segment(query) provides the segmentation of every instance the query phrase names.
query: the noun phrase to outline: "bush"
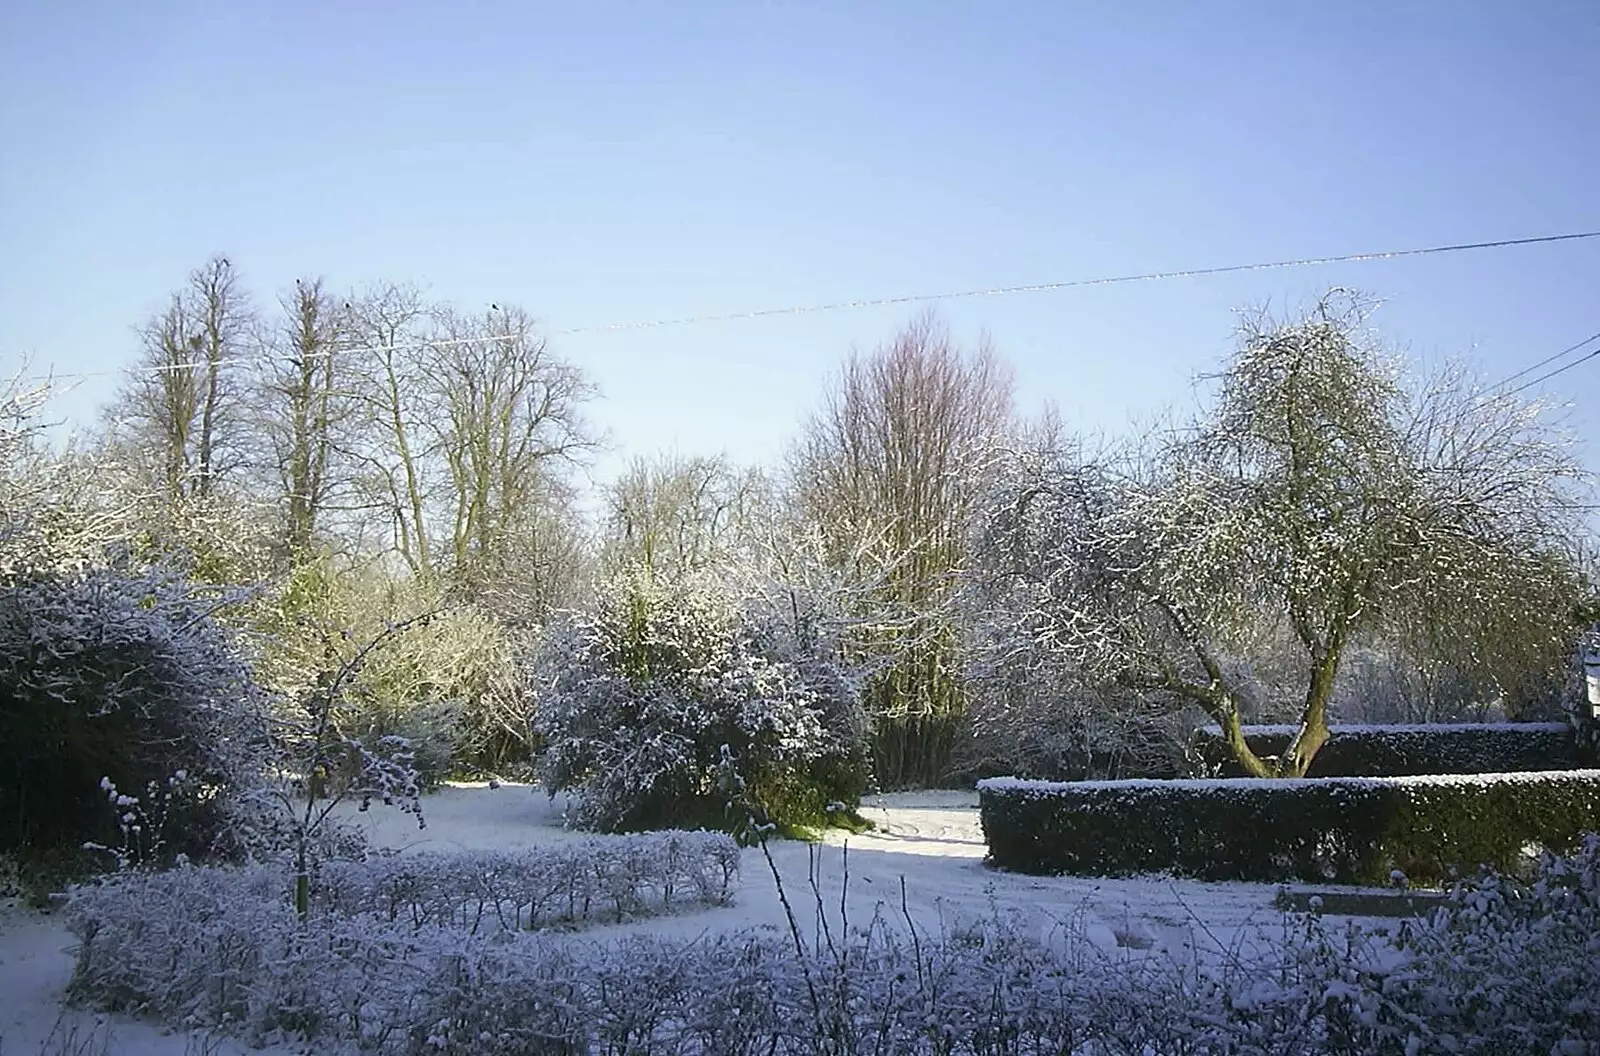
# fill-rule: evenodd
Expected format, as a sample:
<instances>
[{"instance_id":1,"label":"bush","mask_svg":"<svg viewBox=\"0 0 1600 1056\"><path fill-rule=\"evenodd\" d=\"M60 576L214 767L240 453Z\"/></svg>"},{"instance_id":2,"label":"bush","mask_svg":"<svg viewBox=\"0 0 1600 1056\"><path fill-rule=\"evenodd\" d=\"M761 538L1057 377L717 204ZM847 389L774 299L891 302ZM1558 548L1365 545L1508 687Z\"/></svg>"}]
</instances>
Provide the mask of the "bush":
<instances>
[{"instance_id":1,"label":"bush","mask_svg":"<svg viewBox=\"0 0 1600 1056\"><path fill-rule=\"evenodd\" d=\"M0 849L24 849L28 855L71 854L88 840L113 845L131 837L141 853L165 855L207 853L223 829L229 794L260 779L260 745L244 735L237 720L256 692L251 672L226 630L215 621L216 598L203 596L184 578L159 569L136 571L116 566L75 573L36 573L0 587Z\"/></svg>"},{"instance_id":2,"label":"bush","mask_svg":"<svg viewBox=\"0 0 1600 1056\"><path fill-rule=\"evenodd\" d=\"M952 770L960 785L968 787L977 780L995 776L1015 776L1054 781L1135 778L1175 778L1182 775L1184 740L1190 726L1166 704L1135 695L1088 689L1078 685L1059 686L1046 676L1027 686L1029 672L1019 672L1016 687L977 686L969 704L965 734L953 753Z\"/></svg>"},{"instance_id":3,"label":"bush","mask_svg":"<svg viewBox=\"0 0 1600 1056\"><path fill-rule=\"evenodd\" d=\"M1600 948L1600 842L1592 839L1571 859L1546 859L1531 884L1491 875L1460 884L1442 910L1396 933L1332 932L1317 916L1294 918L1255 952L1237 947L1210 968L1158 954L1105 953L1068 934L1066 945L1045 945L1001 919L962 923L935 937L904 935L878 920L816 950L752 930L682 942L634 937L603 945L551 934L468 934L465 929L333 915L303 924L265 874L185 869L168 878L132 877L75 892L66 914L79 943L71 993L78 1000L188 1028L210 1025L257 1042L285 1033L324 1044L352 1040L368 1053L498 1056L566 1052L815 1054L819 1053L1079 1054L1228 1053L1238 1056L1366 1056L1373 1053L1592 1053L1600 1030L1600 996L1592 982Z\"/></svg>"},{"instance_id":4,"label":"bush","mask_svg":"<svg viewBox=\"0 0 1600 1056\"><path fill-rule=\"evenodd\" d=\"M514 713L502 702L512 667L512 644L503 625L469 604L448 604L438 589L420 583L394 584L369 569L344 569L326 554L296 567L281 587L260 626L272 641L262 667L264 680L287 699L314 700L339 669L352 660L364 644L402 623L406 627L383 649L365 656L335 703L339 729L374 750L385 737L405 737L422 784L430 789L450 777L480 769L504 773L527 764L530 752L525 707Z\"/></svg>"},{"instance_id":5,"label":"bush","mask_svg":"<svg viewBox=\"0 0 1600 1056\"><path fill-rule=\"evenodd\" d=\"M548 788L573 792L572 821L581 827L613 832L669 827L739 828L745 819L730 813L725 753L731 753L746 796L762 819L785 829L820 828L853 812L864 786L861 724L853 686L826 657L784 636L775 625L741 611L729 598L702 584L659 585L645 578L627 577L602 592L597 613L578 616L549 634L537 666L538 703L533 726L546 745L539 772Z\"/></svg>"},{"instance_id":6,"label":"bush","mask_svg":"<svg viewBox=\"0 0 1600 1056\"><path fill-rule=\"evenodd\" d=\"M739 848L727 835L702 832L666 832L624 836L598 836L563 847L534 850L415 854L324 864L313 888L313 902L324 912L348 916L368 914L413 924L516 931L651 916L685 907L728 905L739 871Z\"/></svg>"},{"instance_id":7,"label":"bush","mask_svg":"<svg viewBox=\"0 0 1600 1056\"><path fill-rule=\"evenodd\" d=\"M1564 723L1488 723L1441 725L1347 725L1331 727L1330 736L1310 764L1306 777L1384 777L1435 774L1484 774L1569 769L1582 765L1572 727ZM1207 773L1225 777L1243 777L1246 773L1236 764L1215 725L1195 731L1195 753ZM1283 754L1299 728L1285 725L1244 726L1245 737L1252 750L1262 758Z\"/></svg>"},{"instance_id":8,"label":"bush","mask_svg":"<svg viewBox=\"0 0 1600 1056\"><path fill-rule=\"evenodd\" d=\"M1507 871L1523 866L1528 843L1559 851L1575 846L1582 832L1600 830L1600 770L1516 774L1385 778L1257 779L1052 783L997 779L979 782L981 819L993 864L1023 873L1115 875L1166 871L1208 880L1307 881L1385 885L1396 868L1414 881L1431 882L1484 865Z\"/></svg>"}]
</instances>

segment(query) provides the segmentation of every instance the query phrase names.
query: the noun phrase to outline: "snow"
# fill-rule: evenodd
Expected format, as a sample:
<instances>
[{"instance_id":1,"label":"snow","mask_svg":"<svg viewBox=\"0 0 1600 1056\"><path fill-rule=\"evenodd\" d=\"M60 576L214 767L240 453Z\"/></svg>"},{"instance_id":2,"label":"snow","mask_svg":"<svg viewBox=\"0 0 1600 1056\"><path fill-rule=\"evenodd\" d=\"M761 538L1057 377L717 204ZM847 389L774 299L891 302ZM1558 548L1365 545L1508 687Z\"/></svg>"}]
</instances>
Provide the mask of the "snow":
<instances>
[{"instance_id":1,"label":"snow","mask_svg":"<svg viewBox=\"0 0 1600 1056\"><path fill-rule=\"evenodd\" d=\"M1211 883L1150 877L1125 879L1022 876L988 869L974 791L947 791L870 796L861 811L878 829L857 836L833 831L820 846L779 840L768 848L803 933L813 934L822 913L837 927L841 909L853 926L877 914L894 923L907 916L934 933L999 911L1050 940L1080 937L1107 950L1166 952L1181 960L1208 959L1232 946L1282 934L1282 915L1271 904L1279 888L1270 885ZM130 1056L180 1056L201 1051L230 1054L248 1051L287 1056L293 1048L245 1049L226 1039L202 1050L200 1040L133 1020L63 1009L62 996L72 969L71 938L56 918L11 907L0 911L0 1051L9 1056L33 1056L56 1026L109 1032L108 1052ZM350 814L377 847L407 852L550 846L587 838L562 827L564 801L523 785L451 785L424 799L426 829L399 811L380 809ZM734 905L591 928L580 933L584 941L623 933L688 938L756 926L787 934L788 926L767 861L757 848L744 850Z\"/></svg>"},{"instance_id":2,"label":"snow","mask_svg":"<svg viewBox=\"0 0 1600 1056\"><path fill-rule=\"evenodd\" d=\"M1566 722L1488 722L1484 723L1424 724L1388 723L1335 723L1330 726L1331 735L1354 734L1366 736L1393 734L1402 735L1430 735L1458 731L1484 731L1522 733L1569 733L1572 727ZM1291 736L1299 732L1300 726L1289 724L1244 725L1243 730L1246 736ZM1221 728L1213 723L1200 727L1203 731L1215 736L1221 736Z\"/></svg>"},{"instance_id":3,"label":"snow","mask_svg":"<svg viewBox=\"0 0 1600 1056\"><path fill-rule=\"evenodd\" d=\"M1559 781L1600 781L1600 769L1563 770L1470 774L1415 775L1375 778L1361 777L1289 778L1215 778L1172 780L1146 779L1099 780L1071 782L1053 782L1005 777L985 779L978 783L978 788L999 793L1041 796L1086 790L1122 790L1156 792L1171 795L1186 794L1198 791L1243 793L1253 789L1276 790L1304 787L1331 788L1371 788L1400 786L1481 785Z\"/></svg>"}]
</instances>

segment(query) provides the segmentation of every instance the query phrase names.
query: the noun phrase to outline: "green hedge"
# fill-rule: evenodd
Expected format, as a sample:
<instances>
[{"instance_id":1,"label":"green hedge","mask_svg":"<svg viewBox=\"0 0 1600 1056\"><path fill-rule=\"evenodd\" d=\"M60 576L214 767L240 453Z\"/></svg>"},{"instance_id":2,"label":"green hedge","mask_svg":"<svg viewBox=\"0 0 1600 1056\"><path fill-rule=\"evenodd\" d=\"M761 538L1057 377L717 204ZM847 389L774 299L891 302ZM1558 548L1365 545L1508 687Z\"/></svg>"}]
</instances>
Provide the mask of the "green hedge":
<instances>
[{"instance_id":1,"label":"green hedge","mask_svg":"<svg viewBox=\"0 0 1600 1056\"><path fill-rule=\"evenodd\" d=\"M1573 849L1583 831L1600 831L1600 769L1491 775L1449 775L1388 778L1253 779L1052 783L1000 778L979 782L980 812L991 864L1008 870L1039 874L1125 875L1160 871L1208 880L1287 881L1387 884L1396 868L1417 884L1436 882L1485 864L1506 871L1522 865L1525 844L1537 844L1554 851Z\"/></svg>"},{"instance_id":2,"label":"green hedge","mask_svg":"<svg viewBox=\"0 0 1600 1056\"><path fill-rule=\"evenodd\" d=\"M1329 739L1313 759L1306 777L1382 777L1436 774L1486 774L1571 769L1593 764L1581 758L1572 727L1563 723L1494 723L1486 724L1390 725L1347 725L1331 727ZM1204 766L1219 777L1244 777L1246 772L1235 762L1215 726L1196 730L1195 748ZM1261 757L1278 756L1286 750L1298 728L1292 726L1245 726L1246 743Z\"/></svg>"}]
</instances>

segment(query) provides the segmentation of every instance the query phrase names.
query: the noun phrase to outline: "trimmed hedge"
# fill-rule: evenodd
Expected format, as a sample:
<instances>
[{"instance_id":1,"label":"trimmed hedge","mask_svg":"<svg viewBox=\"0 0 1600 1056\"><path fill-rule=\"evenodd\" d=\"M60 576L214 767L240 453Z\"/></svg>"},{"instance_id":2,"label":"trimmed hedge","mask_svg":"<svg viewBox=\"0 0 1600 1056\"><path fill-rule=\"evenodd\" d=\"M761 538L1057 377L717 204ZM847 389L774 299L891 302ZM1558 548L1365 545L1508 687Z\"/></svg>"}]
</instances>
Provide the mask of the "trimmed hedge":
<instances>
[{"instance_id":1,"label":"trimmed hedge","mask_svg":"<svg viewBox=\"0 0 1600 1056\"><path fill-rule=\"evenodd\" d=\"M1341 725L1330 727L1330 737L1312 761L1306 777L1385 777L1436 774L1483 774L1575 769L1595 761L1582 759L1572 727L1564 723L1494 723L1488 724L1386 725ZM1221 777L1243 777L1247 774L1233 759L1216 726L1198 728L1194 746L1204 766ZM1244 726L1245 741L1261 757L1282 755L1298 730L1289 724Z\"/></svg>"},{"instance_id":2,"label":"trimmed hedge","mask_svg":"<svg viewBox=\"0 0 1600 1056\"><path fill-rule=\"evenodd\" d=\"M1574 848L1585 831L1600 831L1600 769L1509 774L1416 776L1389 778L1253 779L1052 783L1000 778L979 782L980 814L992 865L1024 873L1106 875L1163 872L1209 880L1286 881L1387 884L1396 868L1412 881L1430 883L1486 865L1510 872L1525 863L1525 845L1538 844L1554 852Z\"/></svg>"}]
</instances>

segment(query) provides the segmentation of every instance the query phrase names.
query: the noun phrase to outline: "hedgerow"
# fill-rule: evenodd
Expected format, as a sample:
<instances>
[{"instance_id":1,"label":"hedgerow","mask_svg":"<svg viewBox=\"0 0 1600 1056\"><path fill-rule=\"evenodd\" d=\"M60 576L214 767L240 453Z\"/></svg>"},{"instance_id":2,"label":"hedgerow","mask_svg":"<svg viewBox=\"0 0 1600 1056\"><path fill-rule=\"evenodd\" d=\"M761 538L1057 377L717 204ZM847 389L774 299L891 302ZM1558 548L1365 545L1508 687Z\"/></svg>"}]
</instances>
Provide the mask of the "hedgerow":
<instances>
[{"instance_id":1,"label":"hedgerow","mask_svg":"<svg viewBox=\"0 0 1600 1056\"><path fill-rule=\"evenodd\" d=\"M1523 866L1528 844L1554 850L1570 850L1584 832L1600 830L1600 770L1487 775L1446 775L1385 778L1243 779L1053 783L998 778L979 782L980 814L992 863L1019 872L1118 875L1166 871L1202 879L1268 881L1297 880L1384 884L1397 869L1416 881L1436 881L1486 865L1508 872Z\"/></svg>"},{"instance_id":2,"label":"hedgerow","mask_svg":"<svg viewBox=\"0 0 1600 1056\"><path fill-rule=\"evenodd\" d=\"M323 863L313 891L314 904L324 912L350 916L369 914L414 924L519 930L637 918L685 907L725 905L731 900L739 871L739 849L727 834L703 832L664 832L623 836L598 836L565 846L514 851L433 852Z\"/></svg>"},{"instance_id":3,"label":"hedgerow","mask_svg":"<svg viewBox=\"0 0 1600 1056\"><path fill-rule=\"evenodd\" d=\"M1457 885L1443 908L1390 934L1333 927L1314 914L1286 918L1284 929L1207 965L1154 952L1103 951L1070 934L1048 942L997 917L950 926L938 936L896 931L880 916L817 946L756 931L706 935L690 942L636 936L600 943L554 933L506 933L333 913L302 921L264 871L237 871L223 884L190 867L165 878L142 875L74 893L67 919L81 942L71 993L84 1003L143 1014L183 1028L213 1026L257 1042L292 1036L329 1049L342 1041L370 1053L510 1056L531 1053L825 1053L1121 1056L1226 1052L1240 1056L1594 1053L1600 1033L1600 993L1591 982L1600 947L1600 841L1592 837L1569 859L1546 857L1531 882L1487 873Z\"/></svg>"},{"instance_id":4,"label":"hedgerow","mask_svg":"<svg viewBox=\"0 0 1600 1056\"><path fill-rule=\"evenodd\" d=\"M1310 763L1306 777L1380 777L1437 774L1484 774L1580 768L1584 761L1570 723L1476 723L1472 724L1355 724L1330 727L1330 736ZM1193 752L1209 776L1240 777L1246 773L1234 760L1215 725L1195 730ZM1299 728L1285 725L1244 726L1244 735L1252 751L1263 758L1280 756L1288 747Z\"/></svg>"}]
</instances>

